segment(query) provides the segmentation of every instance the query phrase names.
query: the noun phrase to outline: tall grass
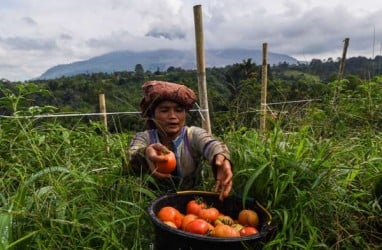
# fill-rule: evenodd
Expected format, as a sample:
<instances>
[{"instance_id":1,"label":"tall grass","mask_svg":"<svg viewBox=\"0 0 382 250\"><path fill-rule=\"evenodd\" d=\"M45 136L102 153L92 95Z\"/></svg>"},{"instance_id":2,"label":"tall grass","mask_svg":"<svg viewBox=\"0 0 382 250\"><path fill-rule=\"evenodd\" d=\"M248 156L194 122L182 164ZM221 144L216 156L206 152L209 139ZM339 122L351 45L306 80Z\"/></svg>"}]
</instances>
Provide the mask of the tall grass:
<instances>
[{"instance_id":1,"label":"tall grass","mask_svg":"<svg viewBox=\"0 0 382 250\"><path fill-rule=\"evenodd\" d=\"M58 120L28 119L20 118L16 119L1 118L0 126L0 249L150 249L154 240L154 231L146 210L149 204L158 194L145 186L150 179L122 175L121 168L125 150L131 138L131 134L108 134L97 121L85 126L80 120L72 127L63 127ZM234 193L258 199L273 215L272 224L276 230L264 249L380 249L382 245L381 201L373 193L375 186L382 178L382 133L370 126L347 133L339 131L341 136L325 137L305 120L306 125L287 131L277 125L263 137L254 130L244 129L226 133L220 137L231 147L234 170ZM37 91L22 89L16 95L9 93L0 102L12 108L14 114L37 114L52 109L51 107L40 107L27 108L27 95ZM212 187L212 180L208 180L206 187Z\"/></svg>"},{"instance_id":2,"label":"tall grass","mask_svg":"<svg viewBox=\"0 0 382 250\"><path fill-rule=\"evenodd\" d=\"M109 136L107 141L98 123L84 127L78 126L72 129L64 128L55 123L45 123L35 120L14 119L2 121L1 146L1 206L0 215L1 249L142 249L151 243L152 233L145 210L148 201L155 197L152 191L144 189L136 178L122 177L120 173L123 150L128 141L128 136L124 135Z\"/></svg>"},{"instance_id":3,"label":"tall grass","mask_svg":"<svg viewBox=\"0 0 382 250\"><path fill-rule=\"evenodd\" d=\"M277 228L273 240L267 244L267 249L377 249L382 246L381 219L381 208L373 194L374 187L381 177L382 161L381 134L370 137L354 137L344 140L316 139L311 136L310 129L306 128L294 133L287 133L277 128L265 138L260 138L255 131L244 131L240 135L236 132L225 137L234 149L235 175L235 191L250 197L255 197L267 206L274 215L274 224Z\"/></svg>"}]
</instances>

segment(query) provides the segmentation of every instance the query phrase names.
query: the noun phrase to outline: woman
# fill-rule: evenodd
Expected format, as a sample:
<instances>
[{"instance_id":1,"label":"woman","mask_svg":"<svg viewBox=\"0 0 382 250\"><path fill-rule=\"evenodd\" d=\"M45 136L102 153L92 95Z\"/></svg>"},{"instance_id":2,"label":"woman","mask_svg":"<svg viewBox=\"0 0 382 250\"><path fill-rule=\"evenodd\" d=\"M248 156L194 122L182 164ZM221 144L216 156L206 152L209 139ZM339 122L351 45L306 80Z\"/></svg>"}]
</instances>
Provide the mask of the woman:
<instances>
[{"instance_id":1,"label":"woman","mask_svg":"<svg viewBox=\"0 0 382 250\"><path fill-rule=\"evenodd\" d=\"M186 112L191 109L196 100L196 95L192 90L183 85L168 82L158 81L148 81L142 87L144 95L140 105L143 117L147 119L146 122L147 130L143 132L138 132L133 138L127 151L127 156L129 160L128 168L140 173L149 171L157 180L162 186L166 184L168 188L181 189L189 189L195 187L198 178L201 174L201 161L206 159L212 168L216 182L215 191L220 193L219 198L222 200L229 195L232 187L232 174L229 151L226 145L212 137L207 131L201 128L193 126L189 127L185 125L186 117ZM155 164L164 160L160 153L170 150L175 153L177 165L175 170L170 174L164 174L156 171Z\"/></svg>"}]
</instances>

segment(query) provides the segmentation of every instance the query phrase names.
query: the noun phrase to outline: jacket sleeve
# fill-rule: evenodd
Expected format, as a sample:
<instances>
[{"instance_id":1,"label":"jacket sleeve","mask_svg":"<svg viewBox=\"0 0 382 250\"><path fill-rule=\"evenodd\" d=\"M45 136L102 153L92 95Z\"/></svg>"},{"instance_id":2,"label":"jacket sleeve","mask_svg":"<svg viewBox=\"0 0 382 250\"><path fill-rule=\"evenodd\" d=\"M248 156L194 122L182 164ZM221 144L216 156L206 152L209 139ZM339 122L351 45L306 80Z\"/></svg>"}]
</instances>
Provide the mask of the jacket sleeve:
<instances>
[{"instance_id":1,"label":"jacket sleeve","mask_svg":"<svg viewBox=\"0 0 382 250\"><path fill-rule=\"evenodd\" d=\"M225 156L226 159L230 160L230 153L228 148L225 143L222 142L218 140L208 133L205 129L197 127L190 127L191 133L189 140L190 138L190 143L193 149L196 149L212 166L214 158L217 154L221 154Z\"/></svg>"},{"instance_id":2,"label":"jacket sleeve","mask_svg":"<svg viewBox=\"0 0 382 250\"><path fill-rule=\"evenodd\" d=\"M127 163L123 164L123 172L127 172L132 170L134 173L138 174L142 172L142 170L147 170L148 166L147 162L145 158L145 150L146 148L149 144L149 137L147 132L137 132L139 133L135 134L131 141L129 146L125 153L126 157Z\"/></svg>"}]
</instances>

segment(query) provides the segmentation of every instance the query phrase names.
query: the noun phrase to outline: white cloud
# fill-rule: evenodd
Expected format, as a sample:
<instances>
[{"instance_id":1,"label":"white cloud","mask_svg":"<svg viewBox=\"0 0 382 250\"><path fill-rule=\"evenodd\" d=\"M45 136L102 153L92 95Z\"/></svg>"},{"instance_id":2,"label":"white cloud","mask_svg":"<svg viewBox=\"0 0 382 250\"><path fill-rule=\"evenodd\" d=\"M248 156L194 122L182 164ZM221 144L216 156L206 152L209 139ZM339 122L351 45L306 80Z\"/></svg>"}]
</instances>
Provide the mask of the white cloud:
<instances>
[{"instance_id":1,"label":"white cloud","mask_svg":"<svg viewBox=\"0 0 382 250\"><path fill-rule=\"evenodd\" d=\"M270 51L294 56L299 59L339 57L342 49L342 40L346 37L350 37L349 56L371 56L373 49L374 30L376 45L382 40L382 29L378 26L382 21L382 2L371 0L349 0L345 2L340 0L302 0L223 0L84 0L80 1L70 0L63 1L55 0L46 1L36 0L2 0L2 8L0 8L0 78L7 78L11 80L25 80L38 76L52 66L83 60L108 52L118 50L151 50L159 48L191 49L195 46L194 33L193 6L201 3L203 11L203 21L206 49L234 47L261 49L262 43L268 42ZM376 54L380 49L375 49Z\"/></svg>"}]
</instances>

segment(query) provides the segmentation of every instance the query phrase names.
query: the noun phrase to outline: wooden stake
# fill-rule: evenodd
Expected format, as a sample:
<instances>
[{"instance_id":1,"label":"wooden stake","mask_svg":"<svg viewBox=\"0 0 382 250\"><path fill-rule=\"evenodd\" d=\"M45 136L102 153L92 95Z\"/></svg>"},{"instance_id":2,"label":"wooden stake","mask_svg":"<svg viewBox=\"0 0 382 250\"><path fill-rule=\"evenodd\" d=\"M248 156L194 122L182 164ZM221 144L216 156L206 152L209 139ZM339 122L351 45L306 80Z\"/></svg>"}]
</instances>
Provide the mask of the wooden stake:
<instances>
[{"instance_id":1,"label":"wooden stake","mask_svg":"<svg viewBox=\"0 0 382 250\"><path fill-rule=\"evenodd\" d=\"M262 79L261 98L261 105L260 124L260 132L261 134L265 134L266 130L266 124L267 104L267 43L263 43L263 51L262 70Z\"/></svg>"},{"instance_id":2,"label":"wooden stake","mask_svg":"<svg viewBox=\"0 0 382 250\"><path fill-rule=\"evenodd\" d=\"M202 113L203 115L202 123L202 127L207 130L210 134L212 133L211 128L209 113L208 107L207 86L206 82L205 61L204 43L203 26L202 13L202 9L201 5L195 5L194 8L195 37L196 43L196 52L197 68L198 88L199 98L201 109L203 109Z\"/></svg>"},{"instance_id":3,"label":"wooden stake","mask_svg":"<svg viewBox=\"0 0 382 250\"><path fill-rule=\"evenodd\" d=\"M106 151L108 154L110 150L109 145L109 140L107 132L108 131L107 120L106 109L105 94L101 93L100 95L99 93L99 104L101 116L102 122L104 126L105 131L106 147Z\"/></svg>"},{"instance_id":4,"label":"wooden stake","mask_svg":"<svg viewBox=\"0 0 382 250\"><path fill-rule=\"evenodd\" d=\"M101 116L102 122L104 126L106 131L107 131L107 118L106 111L105 96L102 92L100 95L99 93L99 104Z\"/></svg>"},{"instance_id":5,"label":"wooden stake","mask_svg":"<svg viewBox=\"0 0 382 250\"><path fill-rule=\"evenodd\" d=\"M345 68L345 66L347 50L349 43L349 38L345 38L344 43L343 51L341 60L339 70L338 76L338 80L341 80L343 76Z\"/></svg>"}]
</instances>

